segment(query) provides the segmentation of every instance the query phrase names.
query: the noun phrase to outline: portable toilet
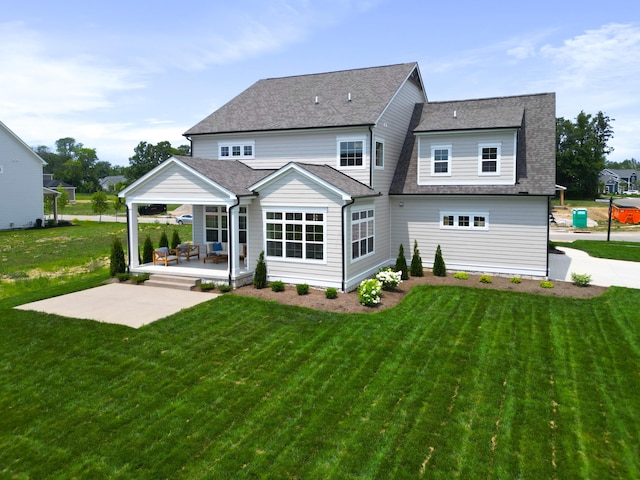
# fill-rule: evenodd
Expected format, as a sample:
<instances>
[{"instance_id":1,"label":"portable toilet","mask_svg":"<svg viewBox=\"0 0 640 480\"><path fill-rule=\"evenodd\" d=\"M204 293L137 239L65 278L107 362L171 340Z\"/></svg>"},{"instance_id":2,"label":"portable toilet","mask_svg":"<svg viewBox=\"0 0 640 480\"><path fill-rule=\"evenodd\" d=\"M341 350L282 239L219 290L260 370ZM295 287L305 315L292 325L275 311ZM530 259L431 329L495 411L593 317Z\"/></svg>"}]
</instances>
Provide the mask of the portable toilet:
<instances>
[{"instance_id":1,"label":"portable toilet","mask_svg":"<svg viewBox=\"0 0 640 480\"><path fill-rule=\"evenodd\" d=\"M573 208L572 211L572 221L573 227L578 228L586 228L587 224L588 214L587 209L581 208Z\"/></svg>"}]
</instances>

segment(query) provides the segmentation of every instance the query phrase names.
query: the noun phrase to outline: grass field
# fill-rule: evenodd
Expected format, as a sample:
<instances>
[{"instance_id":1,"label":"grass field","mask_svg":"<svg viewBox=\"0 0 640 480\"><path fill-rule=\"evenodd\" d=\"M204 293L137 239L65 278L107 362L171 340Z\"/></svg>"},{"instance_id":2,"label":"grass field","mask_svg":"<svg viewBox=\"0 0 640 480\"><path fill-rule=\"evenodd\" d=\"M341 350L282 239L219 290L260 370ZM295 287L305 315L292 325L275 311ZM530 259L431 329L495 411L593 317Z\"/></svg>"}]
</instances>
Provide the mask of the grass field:
<instances>
[{"instance_id":1,"label":"grass field","mask_svg":"<svg viewBox=\"0 0 640 480\"><path fill-rule=\"evenodd\" d=\"M48 284L0 300L0 478L301 478L428 478L635 479L640 477L640 329L638 323L639 290L615 288L595 299L581 300L455 287L417 287L395 309L360 315L325 313L228 294L138 330L11 309L12 305L97 284L103 271L64 283ZM4 260L18 270L17 260L8 258Z\"/></svg>"},{"instance_id":2,"label":"grass field","mask_svg":"<svg viewBox=\"0 0 640 480\"><path fill-rule=\"evenodd\" d=\"M586 252L593 257L640 262L640 244L636 242L632 242L612 241L608 242L593 240L578 240L571 242L553 242L557 246L562 246L582 250Z\"/></svg>"}]
</instances>

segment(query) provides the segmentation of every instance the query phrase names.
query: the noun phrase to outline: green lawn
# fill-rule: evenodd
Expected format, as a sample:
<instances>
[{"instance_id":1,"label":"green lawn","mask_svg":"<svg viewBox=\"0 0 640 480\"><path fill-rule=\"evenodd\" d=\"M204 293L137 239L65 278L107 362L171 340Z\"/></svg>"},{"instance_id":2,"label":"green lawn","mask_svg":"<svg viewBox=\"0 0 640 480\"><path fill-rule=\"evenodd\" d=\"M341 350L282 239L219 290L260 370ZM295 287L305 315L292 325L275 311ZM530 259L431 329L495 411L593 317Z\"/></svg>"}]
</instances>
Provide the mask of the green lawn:
<instances>
[{"instance_id":1,"label":"green lawn","mask_svg":"<svg viewBox=\"0 0 640 480\"><path fill-rule=\"evenodd\" d=\"M0 299L0 478L301 478L429 478L634 479L640 477L640 329L638 323L639 290L615 288L595 299L580 300L460 287L417 287L394 309L369 314L351 315L319 312L227 294L138 330L11 309L13 305L98 283L98 279L82 279Z\"/></svg>"},{"instance_id":2,"label":"green lawn","mask_svg":"<svg viewBox=\"0 0 640 480\"><path fill-rule=\"evenodd\" d=\"M593 257L640 262L640 243L634 242L612 241L608 242L593 240L578 240L571 242L554 242L554 245L564 247L572 248L585 251Z\"/></svg>"}]
</instances>

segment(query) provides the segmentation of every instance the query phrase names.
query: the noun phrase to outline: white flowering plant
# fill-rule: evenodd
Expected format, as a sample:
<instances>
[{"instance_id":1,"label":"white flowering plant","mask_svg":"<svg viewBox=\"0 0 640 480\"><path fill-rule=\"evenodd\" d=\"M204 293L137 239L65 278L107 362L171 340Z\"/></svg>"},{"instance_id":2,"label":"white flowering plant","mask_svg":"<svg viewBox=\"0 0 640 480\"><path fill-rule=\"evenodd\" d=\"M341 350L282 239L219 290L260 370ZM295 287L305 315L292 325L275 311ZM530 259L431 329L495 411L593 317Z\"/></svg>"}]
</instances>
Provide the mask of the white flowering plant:
<instances>
[{"instance_id":1,"label":"white flowering plant","mask_svg":"<svg viewBox=\"0 0 640 480\"><path fill-rule=\"evenodd\" d=\"M374 306L380 303L380 300L382 288L382 282L375 278L362 281L358 289L359 302L365 306Z\"/></svg>"},{"instance_id":2,"label":"white flowering plant","mask_svg":"<svg viewBox=\"0 0 640 480\"><path fill-rule=\"evenodd\" d=\"M382 269L377 273L375 278L381 282L383 290L389 290L397 287L402 281L402 271L395 272L390 268L386 268Z\"/></svg>"}]
</instances>

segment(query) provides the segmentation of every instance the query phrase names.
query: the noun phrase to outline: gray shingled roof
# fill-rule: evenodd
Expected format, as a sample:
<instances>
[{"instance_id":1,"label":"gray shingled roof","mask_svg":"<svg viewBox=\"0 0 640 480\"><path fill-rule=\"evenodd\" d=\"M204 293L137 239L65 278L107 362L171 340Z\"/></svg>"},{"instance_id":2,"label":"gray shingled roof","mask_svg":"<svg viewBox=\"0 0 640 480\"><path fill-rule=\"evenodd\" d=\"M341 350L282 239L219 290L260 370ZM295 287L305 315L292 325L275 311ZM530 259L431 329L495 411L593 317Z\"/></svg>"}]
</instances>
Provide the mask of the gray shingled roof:
<instances>
[{"instance_id":1,"label":"gray shingled roof","mask_svg":"<svg viewBox=\"0 0 640 480\"><path fill-rule=\"evenodd\" d=\"M555 94L551 93L470 100L455 102L436 102L416 105L413 116L390 190L390 194L445 195L515 195L522 194L537 195L554 195L556 170L555 131ZM458 130L453 115L453 109L457 110L457 120L462 120L463 129L502 128L521 126L518 133L517 172L517 183L513 185L456 185L446 186L417 185L417 144L415 132ZM441 117L429 118L432 113L438 113Z\"/></svg>"},{"instance_id":2,"label":"gray shingled roof","mask_svg":"<svg viewBox=\"0 0 640 480\"><path fill-rule=\"evenodd\" d=\"M422 118L419 125L415 128L414 132L446 131L479 129L510 128L521 127L525 107L521 105L508 105L495 99L440 102L433 102L425 104Z\"/></svg>"},{"instance_id":3,"label":"gray shingled roof","mask_svg":"<svg viewBox=\"0 0 640 480\"><path fill-rule=\"evenodd\" d=\"M268 176L277 172L279 170L267 169L254 169L241 162L232 160L219 160L196 157L173 156L178 160L237 195L251 195L255 193L247 188ZM376 191L328 165L320 165L302 164L294 162L295 164L353 197L363 197L377 195Z\"/></svg>"},{"instance_id":4,"label":"gray shingled roof","mask_svg":"<svg viewBox=\"0 0 640 480\"><path fill-rule=\"evenodd\" d=\"M404 82L413 75L420 82L416 62L397 65L260 80L203 120L187 131L184 135L292 129L368 125L374 124Z\"/></svg>"},{"instance_id":5,"label":"gray shingled roof","mask_svg":"<svg viewBox=\"0 0 640 480\"><path fill-rule=\"evenodd\" d=\"M354 198L359 197L365 197L379 195L375 190L328 165L319 165L296 163L297 165L306 170Z\"/></svg>"},{"instance_id":6,"label":"gray shingled roof","mask_svg":"<svg viewBox=\"0 0 640 480\"><path fill-rule=\"evenodd\" d=\"M238 161L232 160L220 160L197 157L173 156L177 159L218 184L237 195L254 195L247 187L257 182L276 170L260 170L254 169Z\"/></svg>"}]
</instances>

